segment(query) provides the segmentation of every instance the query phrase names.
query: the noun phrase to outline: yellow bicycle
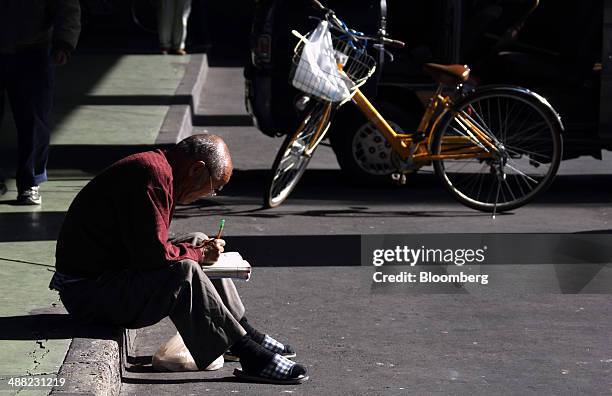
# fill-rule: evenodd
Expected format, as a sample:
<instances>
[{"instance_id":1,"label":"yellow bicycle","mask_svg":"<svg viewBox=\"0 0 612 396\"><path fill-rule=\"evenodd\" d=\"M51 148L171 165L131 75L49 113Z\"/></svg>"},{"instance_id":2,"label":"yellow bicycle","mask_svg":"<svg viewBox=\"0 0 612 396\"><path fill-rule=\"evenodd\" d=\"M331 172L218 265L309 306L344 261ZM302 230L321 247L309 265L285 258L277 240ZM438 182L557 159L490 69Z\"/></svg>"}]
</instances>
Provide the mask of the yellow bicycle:
<instances>
[{"instance_id":1,"label":"yellow bicycle","mask_svg":"<svg viewBox=\"0 0 612 396\"><path fill-rule=\"evenodd\" d=\"M332 54L342 80L350 87L350 97L335 101L302 83L299 88L308 94L303 102L305 115L295 133L287 136L276 157L264 198L264 207L273 208L284 202L297 185L315 151L329 130L334 110L351 100L375 128L357 132L360 136L347 140L355 161L366 166L368 156L389 152L389 162L393 169L383 170L399 182L405 180L405 175L431 164L445 187L459 202L474 209L492 213L511 210L524 205L546 190L555 178L562 156L562 125L560 117L546 99L522 87L499 85L484 86L467 90L463 84L469 79L470 69L463 65L426 64L424 69L439 85L429 102L416 131L408 132L396 130L377 110L359 88L374 72L377 63L367 54L366 41L400 46L404 43L382 37L367 37L350 29L330 10L315 0L311 1L322 11L329 25L334 49ZM295 86L295 74L304 62L303 52L306 40L300 41L295 50L292 78ZM321 85L320 77L313 82Z\"/></svg>"}]
</instances>

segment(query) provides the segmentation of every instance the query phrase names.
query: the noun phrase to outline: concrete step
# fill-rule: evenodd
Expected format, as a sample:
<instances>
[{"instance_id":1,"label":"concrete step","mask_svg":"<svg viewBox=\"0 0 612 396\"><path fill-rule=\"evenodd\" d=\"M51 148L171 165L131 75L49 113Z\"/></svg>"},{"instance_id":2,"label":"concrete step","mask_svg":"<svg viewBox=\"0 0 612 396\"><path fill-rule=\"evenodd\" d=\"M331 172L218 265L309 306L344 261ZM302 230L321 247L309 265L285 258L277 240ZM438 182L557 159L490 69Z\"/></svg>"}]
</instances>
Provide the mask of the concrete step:
<instances>
[{"instance_id":1,"label":"concrete step","mask_svg":"<svg viewBox=\"0 0 612 396\"><path fill-rule=\"evenodd\" d=\"M200 94L199 104L195 109L195 113L193 119L194 126L232 126L236 127L253 125L252 119L247 112L245 106L245 84L242 67L209 67L207 77Z\"/></svg>"},{"instance_id":2,"label":"concrete step","mask_svg":"<svg viewBox=\"0 0 612 396\"><path fill-rule=\"evenodd\" d=\"M52 145L63 144L86 145L101 144L154 144L169 107L180 104L188 105L193 101L197 103L201 86L199 81L204 79L207 65L205 54L185 57L173 57L158 55L76 55L66 66L56 69L55 100L52 118L54 123L51 138ZM0 143L3 148L15 142L15 131L10 109L6 108Z\"/></svg>"}]
</instances>

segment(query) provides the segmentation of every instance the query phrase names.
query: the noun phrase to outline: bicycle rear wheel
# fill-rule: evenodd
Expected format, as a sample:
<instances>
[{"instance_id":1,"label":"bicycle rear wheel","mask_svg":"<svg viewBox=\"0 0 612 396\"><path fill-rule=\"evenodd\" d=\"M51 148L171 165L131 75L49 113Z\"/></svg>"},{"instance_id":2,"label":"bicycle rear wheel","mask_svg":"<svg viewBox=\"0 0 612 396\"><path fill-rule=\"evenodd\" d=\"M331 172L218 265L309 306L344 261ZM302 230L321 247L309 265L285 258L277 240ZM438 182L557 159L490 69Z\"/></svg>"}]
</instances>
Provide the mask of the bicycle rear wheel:
<instances>
[{"instance_id":1,"label":"bicycle rear wheel","mask_svg":"<svg viewBox=\"0 0 612 396\"><path fill-rule=\"evenodd\" d=\"M276 207L283 203L297 185L307 166L317 146L325 136L330 124L331 112L331 103L317 101L301 122L296 132L292 135L288 135L278 152L272 167L271 178L265 191L264 206L268 208Z\"/></svg>"},{"instance_id":2,"label":"bicycle rear wheel","mask_svg":"<svg viewBox=\"0 0 612 396\"><path fill-rule=\"evenodd\" d=\"M556 175L562 155L561 123L553 109L540 97L526 89L510 87L496 87L477 91L456 104L434 134L431 150L434 155L450 155L471 150L478 151L482 154L471 158L449 158L434 161L434 167L445 187L453 196L468 207L487 212L511 210L526 204L547 189ZM471 130L469 124L476 125L493 143L498 150L490 150Z\"/></svg>"}]
</instances>

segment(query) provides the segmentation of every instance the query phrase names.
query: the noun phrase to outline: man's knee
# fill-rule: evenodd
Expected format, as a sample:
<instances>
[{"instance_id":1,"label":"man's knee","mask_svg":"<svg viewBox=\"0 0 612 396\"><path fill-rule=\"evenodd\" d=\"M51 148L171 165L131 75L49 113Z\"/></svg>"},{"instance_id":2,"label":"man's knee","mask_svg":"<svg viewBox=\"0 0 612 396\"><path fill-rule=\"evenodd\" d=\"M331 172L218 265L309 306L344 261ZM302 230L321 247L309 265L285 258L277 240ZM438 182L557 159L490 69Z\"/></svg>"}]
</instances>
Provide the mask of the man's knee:
<instances>
[{"instance_id":1,"label":"man's knee","mask_svg":"<svg viewBox=\"0 0 612 396\"><path fill-rule=\"evenodd\" d=\"M172 264L169 269L168 278L164 281L168 286L174 290L181 290L185 288L191 289L192 285L200 278L198 271L202 271L199 265L196 261L189 259L186 259L179 261Z\"/></svg>"},{"instance_id":2,"label":"man's knee","mask_svg":"<svg viewBox=\"0 0 612 396\"><path fill-rule=\"evenodd\" d=\"M201 232L194 232L193 235L193 244L196 245L200 244L205 241L208 240L208 236L205 234Z\"/></svg>"},{"instance_id":3,"label":"man's knee","mask_svg":"<svg viewBox=\"0 0 612 396\"><path fill-rule=\"evenodd\" d=\"M174 237L170 241L174 243L190 243L194 245L197 245L208 239L207 235L201 232L190 232L192 233L182 234Z\"/></svg>"},{"instance_id":4,"label":"man's knee","mask_svg":"<svg viewBox=\"0 0 612 396\"><path fill-rule=\"evenodd\" d=\"M185 259L178 262L173 265L173 269L178 273L181 279L191 279L194 273L201 271L201 267L196 261L189 259Z\"/></svg>"}]
</instances>

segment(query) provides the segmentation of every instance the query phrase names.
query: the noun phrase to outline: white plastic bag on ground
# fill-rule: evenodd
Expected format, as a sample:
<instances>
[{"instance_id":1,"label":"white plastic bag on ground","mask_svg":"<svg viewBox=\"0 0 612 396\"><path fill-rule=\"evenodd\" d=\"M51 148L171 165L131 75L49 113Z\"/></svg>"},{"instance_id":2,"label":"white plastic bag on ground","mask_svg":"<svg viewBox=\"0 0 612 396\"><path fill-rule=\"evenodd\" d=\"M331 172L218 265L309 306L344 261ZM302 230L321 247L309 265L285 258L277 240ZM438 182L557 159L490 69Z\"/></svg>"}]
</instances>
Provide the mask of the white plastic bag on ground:
<instances>
[{"instance_id":1,"label":"white plastic bag on ground","mask_svg":"<svg viewBox=\"0 0 612 396\"><path fill-rule=\"evenodd\" d=\"M328 22L323 20L312 33L306 38L302 37L301 39L304 43L300 59L295 71L292 83L295 88L320 98L334 102L340 102L345 100L351 96L351 89L355 85L348 77L338 69L335 50L334 50Z\"/></svg>"},{"instance_id":2,"label":"white plastic bag on ground","mask_svg":"<svg viewBox=\"0 0 612 396\"><path fill-rule=\"evenodd\" d=\"M162 371L171 371L175 372L182 371L197 371L199 370L191 354L185 345L183 340L178 332L163 344L160 347L154 355L152 359L152 365L155 370ZM221 356L204 369L207 371L217 370L223 367L224 363L224 358Z\"/></svg>"}]
</instances>

